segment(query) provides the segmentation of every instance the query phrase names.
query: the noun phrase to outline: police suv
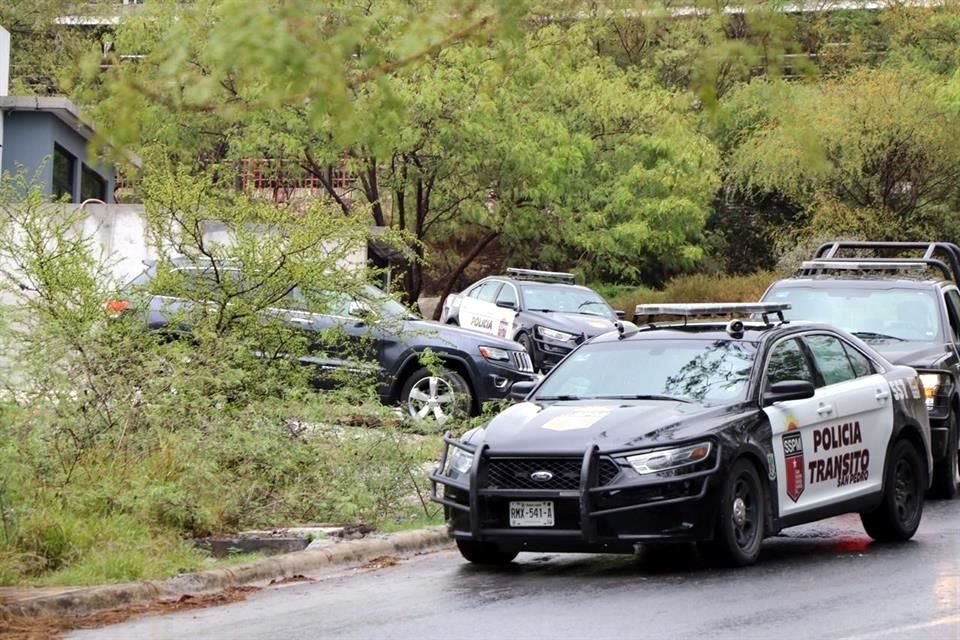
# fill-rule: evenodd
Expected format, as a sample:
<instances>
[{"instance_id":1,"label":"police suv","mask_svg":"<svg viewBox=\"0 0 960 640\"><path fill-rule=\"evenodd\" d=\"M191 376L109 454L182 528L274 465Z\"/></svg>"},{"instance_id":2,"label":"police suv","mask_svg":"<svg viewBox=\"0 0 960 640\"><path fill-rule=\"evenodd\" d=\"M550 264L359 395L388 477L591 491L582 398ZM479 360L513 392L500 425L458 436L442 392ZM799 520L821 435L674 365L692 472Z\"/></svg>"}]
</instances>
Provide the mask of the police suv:
<instances>
[{"instance_id":1,"label":"police suv","mask_svg":"<svg viewBox=\"0 0 960 640\"><path fill-rule=\"evenodd\" d=\"M535 370L548 370L571 351L576 345L592 337L613 330L619 315L595 292L587 287L576 285L574 275L569 273L510 268L505 276L494 276L482 279L459 294L448 297L443 304L440 322L520 342L531 356Z\"/></svg>"},{"instance_id":2,"label":"police suv","mask_svg":"<svg viewBox=\"0 0 960 640\"><path fill-rule=\"evenodd\" d=\"M508 564L520 551L633 552L640 543L694 541L708 559L734 567L755 562L763 539L786 527L849 512L859 513L866 532L880 542L909 540L918 527L931 474L930 429L922 384L915 370L890 363L858 338L827 325L783 321L788 304L733 304L638 305L636 320L647 324L641 328L627 323L582 345L538 383L521 383L533 387L527 398L460 438L446 437L442 461L432 475L434 500L443 505L452 536L465 559L480 564ZM760 321L725 320L738 314L756 314ZM726 319L692 322L695 316Z\"/></svg>"}]
</instances>

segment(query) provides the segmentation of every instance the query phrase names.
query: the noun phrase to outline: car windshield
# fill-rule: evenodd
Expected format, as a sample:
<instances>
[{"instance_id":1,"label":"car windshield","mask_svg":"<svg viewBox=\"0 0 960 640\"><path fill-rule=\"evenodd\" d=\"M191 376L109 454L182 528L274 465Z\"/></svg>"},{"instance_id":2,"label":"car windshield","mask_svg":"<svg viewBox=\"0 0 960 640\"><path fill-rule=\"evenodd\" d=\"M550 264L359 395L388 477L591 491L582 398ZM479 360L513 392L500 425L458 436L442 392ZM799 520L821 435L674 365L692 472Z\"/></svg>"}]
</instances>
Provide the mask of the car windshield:
<instances>
[{"instance_id":1,"label":"car windshield","mask_svg":"<svg viewBox=\"0 0 960 640\"><path fill-rule=\"evenodd\" d=\"M739 340L719 339L651 339L589 344L578 350L554 369L538 390L534 399L672 399L702 403L734 402L745 398L756 352L756 343Z\"/></svg>"},{"instance_id":2,"label":"car windshield","mask_svg":"<svg viewBox=\"0 0 960 640\"><path fill-rule=\"evenodd\" d=\"M286 305L292 308L346 317L351 316L357 312L350 307L356 303L366 306L372 310L374 314L388 318L409 318L413 315L410 310L390 297L385 292L371 285L365 285L357 295L346 292L306 292L299 286L295 287L288 296L289 300Z\"/></svg>"},{"instance_id":3,"label":"car windshield","mask_svg":"<svg viewBox=\"0 0 960 640\"><path fill-rule=\"evenodd\" d=\"M571 287L552 285L541 285L527 284L520 287L524 297L526 309L540 311L577 313L605 317L615 321L616 315L606 302L598 295L592 291Z\"/></svg>"},{"instance_id":4,"label":"car windshield","mask_svg":"<svg viewBox=\"0 0 960 640\"><path fill-rule=\"evenodd\" d=\"M938 307L935 291L904 287L866 288L853 286L845 287L777 286L764 299L769 302L785 302L791 304L791 309L784 312L785 319L823 322L836 326L867 340L904 341L939 341L941 334Z\"/></svg>"}]
</instances>

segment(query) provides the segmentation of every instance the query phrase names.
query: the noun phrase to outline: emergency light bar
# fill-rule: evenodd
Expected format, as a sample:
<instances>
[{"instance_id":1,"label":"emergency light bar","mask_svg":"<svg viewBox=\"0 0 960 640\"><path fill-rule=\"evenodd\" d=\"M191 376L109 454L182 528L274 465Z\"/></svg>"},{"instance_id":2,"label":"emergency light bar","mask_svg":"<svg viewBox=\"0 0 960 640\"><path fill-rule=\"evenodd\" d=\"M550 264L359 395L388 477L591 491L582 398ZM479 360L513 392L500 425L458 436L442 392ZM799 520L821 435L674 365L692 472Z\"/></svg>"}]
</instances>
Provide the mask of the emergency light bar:
<instances>
[{"instance_id":1,"label":"emergency light bar","mask_svg":"<svg viewBox=\"0 0 960 640\"><path fill-rule=\"evenodd\" d=\"M575 284L575 274L564 272L555 272L515 268L507 268L507 274L518 280L524 280L546 282L552 282L570 284Z\"/></svg>"},{"instance_id":2,"label":"emergency light bar","mask_svg":"<svg viewBox=\"0 0 960 640\"><path fill-rule=\"evenodd\" d=\"M897 271L935 269L941 272L946 279L953 279L950 269L945 263L938 259L898 259L864 258L859 259L849 258L835 258L804 261L798 271L797 275L813 275L820 273L835 271L876 271L893 270Z\"/></svg>"},{"instance_id":3,"label":"emergency light bar","mask_svg":"<svg viewBox=\"0 0 960 640\"><path fill-rule=\"evenodd\" d=\"M768 314L777 314L780 322L784 322L783 311L791 308L790 303L776 303L751 302L747 303L684 303L646 304L636 305L634 322L646 317L646 322L651 322L655 317L666 316L677 316L685 319L693 317L707 317L730 316L737 314L748 315L760 314L765 324L769 324Z\"/></svg>"}]
</instances>

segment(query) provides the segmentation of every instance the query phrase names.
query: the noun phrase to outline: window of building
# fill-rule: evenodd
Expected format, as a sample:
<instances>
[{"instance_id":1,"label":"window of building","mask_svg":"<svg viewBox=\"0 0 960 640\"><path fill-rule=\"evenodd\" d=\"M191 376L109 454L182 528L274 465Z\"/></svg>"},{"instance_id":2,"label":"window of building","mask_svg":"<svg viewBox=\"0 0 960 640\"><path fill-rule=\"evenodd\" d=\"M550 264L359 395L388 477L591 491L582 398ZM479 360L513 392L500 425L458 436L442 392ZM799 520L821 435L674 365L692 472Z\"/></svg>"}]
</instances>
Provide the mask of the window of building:
<instances>
[{"instance_id":1,"label":"window of building","mask_svg":"<svg viewBox=\"0 0 960 640\"><path fill-rule=\"evenodd\" d=\"M53 175L52 194L54 198L60 199L66 196L68 200L73 200L74 184L74 173L76 158L62 147L58 145L54 145L53 164Z\"/></svg>"},{"instance_id":2,"label":"window of building","mask_svg":"<svg viewBox=\"0 0 960 640\"><path fill-rule=\"evenodd\" d=\"M106 200L106 181L94 170L84 164L82 167L81 186L81 202L90 199Z\"/></svg>"}]
</instances>

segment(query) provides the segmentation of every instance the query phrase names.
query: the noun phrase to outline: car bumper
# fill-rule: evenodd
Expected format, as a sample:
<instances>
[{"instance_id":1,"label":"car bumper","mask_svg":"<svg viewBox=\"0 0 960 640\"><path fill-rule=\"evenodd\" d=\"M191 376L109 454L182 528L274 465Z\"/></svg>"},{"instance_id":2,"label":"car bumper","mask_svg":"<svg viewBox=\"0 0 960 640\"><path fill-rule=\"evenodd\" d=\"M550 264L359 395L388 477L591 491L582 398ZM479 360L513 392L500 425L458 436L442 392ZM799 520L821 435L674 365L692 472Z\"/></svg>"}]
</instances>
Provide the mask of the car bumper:
<instances>
[{"instance_id":1,"label":"car bumper","mask_svg":"<svg viewBox=\"0 0 960 640\"><path fill-rule=\"evenodd\" d=\"M518 382L536 380L537 376L532 371L523 371L513 368L494 366L484 361L476 363L477 369L477 375L475 379L475 392L479 405L486 402L512 399L510 394L514 384Z\"/></svg>"},{"instance_id":2,"label":"car bumper","mask_svg":"<svg viewBox=\"0 0 960 640\"><path fill-rule=\"evenodd\" d=\"M430 477L433 482L432 500L444 506L451 538L496 543L501 549L534 551L631 553L643 542L686 542L711 539L720 490L720 451L716 452L707 468L671 477L642 477L623 467L613 479L601 485L599 470L601 464L617 463L593 447L579 460L581 467L579 486L575 489L552 490L508 489L484 487L484 467L489 461L483 448L479 450L447 437L447 446L440 467ZM513 501L546 501L554 502L554 527L510 527L509 503ZM443 474L450 446L474 452L475 461L468 475L455 479ZM495 459L515 457L498 452ZM525 458L542 457L525 454Z\"/></svg>"}]
</instances>

